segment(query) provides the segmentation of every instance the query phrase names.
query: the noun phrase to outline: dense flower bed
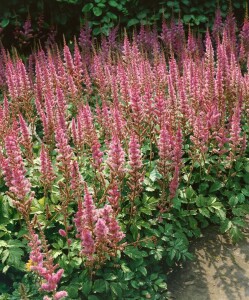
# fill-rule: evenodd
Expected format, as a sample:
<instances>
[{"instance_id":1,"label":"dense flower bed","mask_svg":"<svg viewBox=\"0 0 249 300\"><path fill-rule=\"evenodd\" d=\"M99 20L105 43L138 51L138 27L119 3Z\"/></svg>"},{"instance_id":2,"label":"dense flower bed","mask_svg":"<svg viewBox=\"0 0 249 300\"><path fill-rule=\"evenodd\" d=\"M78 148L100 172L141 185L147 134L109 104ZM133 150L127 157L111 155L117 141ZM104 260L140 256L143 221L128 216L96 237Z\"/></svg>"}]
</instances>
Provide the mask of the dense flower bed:
<instances>
[{"instance_id":1,"label":"dense flower bed","mask_svg":"<svg viewBox=\"0 0 249 300\"><path fill-rule=\"evenodd\" d=\"M15 53L12 57L2 49L1 66L3 100L0 107L0 154L1 178L0 245L2 274L3 282L22 282L8 290L7 285L2 284L2 299L9 299L7 293L12 293L11 299L52 299L85 299L167 299L166 267L191 256L188 250L188 239L200 236L200 229L211 223L220 224L222 232L228 232L234 241L241 238L245 215L248 211L249 181L248 138L249 95L248 56L249 46L248 23L246 19L238 40L235 31L235 21L231 12L223 25L218 14L212 35L207 31L204 42L189 32L186 40L181 23L168 25L164 23L161 35L143 28L129 40L125 33L123 39L117 40L114 33L103 39L100 47L93 44L86 32L81 32L79 44L75 41L73 55L66 43L61 52L56 45L46 52L42 51L33 54L26 63Z\"/></svg>"}]
</instances>

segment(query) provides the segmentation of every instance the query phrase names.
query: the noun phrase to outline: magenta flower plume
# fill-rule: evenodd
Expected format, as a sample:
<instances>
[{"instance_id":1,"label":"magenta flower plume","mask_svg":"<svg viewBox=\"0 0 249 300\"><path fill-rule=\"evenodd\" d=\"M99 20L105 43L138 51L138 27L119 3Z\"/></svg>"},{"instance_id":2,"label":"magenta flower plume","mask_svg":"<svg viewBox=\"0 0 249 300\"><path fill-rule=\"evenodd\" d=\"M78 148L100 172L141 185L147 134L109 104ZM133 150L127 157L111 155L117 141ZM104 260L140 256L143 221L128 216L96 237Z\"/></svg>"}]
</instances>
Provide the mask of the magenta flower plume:
<instances>
[{"instance_id":1,"label":"magenta flower plume","mask_svg":"<svg viewBox=\"0 0 249 300\"><path fill-rule=\"evenodd\" d=\"M121 241L125 236L125 235L122 231L120 226L118 224L117 220L115 218L111 218L111 219L108 225L109 229L109 233L110 239L111 242L113 247L117 246L117 243Z\"/></svg>"},{"instance_id":2,"label":"magenta flower plume","mask_svg":"<svg viewBox=\"0 0 249 300\"><path fill-rule=\"evenodd\" d=\"M77 43L75 39L74 44L74 56L73 60L74 64L74 75L77 86L78 84L79 86L82 80L82 77L83 65L80 51Z\"/></svg>"},{"instance_id":3,"label":"magenta flower plume","mask_svg":"<svg viewBox=\"0 0 249 300\"><path fill-rule=\"evenodd\" d=\"M239 101L235 108L234 112L231 119L230 137L229 142L230 140L232 151L235 152L236 152L241 145L243 138L241 135L241 105L240 101Z\"/></svg>"},{"instance_id":4,"label":"magenta flower plume","mask_svg":"<svg viewBox=\"0 0 249 300\"><path fill-rule=\"evenodd\" d=\"M77 211L75 215L74 221L77 232L78 232L76 236L77 238L81 238L82 231L84 228L84 223L83 219L84 213L83 204L81 198L79 198L78 201L78 207Z\"/></svg>"},{"instance_id":5,"label":"magenta flower plume","mask_svg":"<svg viewBox=\"0 0 249 300\"><path fill-rule=\"evenodd\" d=\"M88 190L88 188L86 184L84 184L84 220L84 224L87 228L92 229L96 220L97 216L96 208L91 195Z\"/></svg>"},{"instance_id":6,"label":"magenta flower plume","mask_svg":"<svg viewBox=\"0 0 249 300\"><path fill-rule=\"evenodd\" d=\"M40 266L40 268L43 264L43 260L44 256L41 251L41 242L38 236L38 234L35 234L33 230L30 233L30 240L29 244L28 244L31 249L31 251L29 257L32 263L33 269L34 265L36 267Z\"/></svg>"},{"instance_id":7,"label":"magenta flower plume","mask_svg":"<svg viewBox=\"0 0 249 300\"><path fill-rule=\"evenodd\" d=\"M21 134L20 139L20 143L25 149L25 155L27 159L31 164L33 160L33 146L31 138L31 133L30 135L29 129L27 124L23 118L21 114L19 116L20 132Z\"/></svg>"},{"instance_id":8,"label":"magenta flower plume","mask_svg":"<svg viewBox=\"0 0 249 300\"><path fill-rule=\"evenodd\" d=\"M83 189L82 187L83 183L83 179L79 169L79 165L78 165L77 161L73 161L71 171L71 187L72 191L74 191L77 196L80 197L81 193L81 192Z\"/></svg>"},{"instance_id":9,"label":"magenta flower plume","mask_svg":"<svg viewBox=\"0 0 249 300\"><path fill-rule=\"evenodd\" d=\"M6 137L5 141L5 145L7 156L5 163L2 167L3 167L3 173L7 175L6 179L7 179L6 183L9 187L10 191L14 193L16 197L20 200L24 200L27 195L31 192L31 185L29 180L25 177L26 173L23 160L18 142L18 138L17 138L16 134L12 133Z\"/></svg>"},{"instance_id":10,"label":"magenta flower plume","mask_svg":"<svg viewBox=\"0 0 249 300\"><path fill-rule=\"evenodd\" d=\"M74 65L72 56L68 46L66 45L65 44L63 49L64 57L66 68L69 74L72 76L74 72Z\"/></svg>"},{"instance_id":11,"label":"magenta flower plume","mask_svg":"<svg viewBox=\"0 0 249 300\"><path fill-rule=\"evenodd\" d=\"M134 171L138 171L142 168L143 164L142 163L140 146L138 142L138 139L136 135L134 134L132 134L130 139L129 146L129 151L128 149L129 157L129 165L130 165L132 170Z\"/></svg>"},{"instance_id":12,"label":"magenta flower plume","mask_svg":"<svg viewBox=\"0 0 249 300\"><path fill-rule=\"evenodd\" d=\"M79 112L77 120L78 122L79 131L81 128L84 132L85 140L91 147L92 144L93 136L95 132L93 122L93 118L91 110L89 105L88 104L84 106L83 106ZM80 129L80 125L82 126ZM80 119L82 120L79 120Z\"/></svg>"},{"instance_id":13,"label":"magenta flower plume","mask_svg":"<svg viewBox=\"0 0 249 300\"><path fill-rule=\"evenodd\" d=\"M93 166L100 171L104 170L103 169L103 167L101 165L103 161L103 152L100 150L101 146L97 138L98 137L95 137L92 144L92 154L93 162Z\"/></svg>"},{"instance_id":14,"label":"magenta flower plume","mask_svg":"<svg viewBox=\"0 0 249 300\"><path fill-rule=\"evenodd\" d=\"M174 161L175 165L179 167L181 164L181 160L183 153L182 148L183 142L181 128L179 127L177 131L177 132L174 143Z\"/></svg>"},{"instance_id":15,"label":"magenta flower plume","mask_svg":"<svg viewBox=\"0 0 249 300\"><path fill-rule=\"evenodd\" d=\"M223 24L221 14L221 12L219 8L216 11L215 18L214 22L213 29L212 33L214 38L216 42L217 45L222 35L223 29Z\"/></svg>"},{"instance_id":16,"label":"magenta flower plume","mask_svg":"<svg viewBox=\"0 0 249 300\"><path fill-rule=\"evenodd\" d=\"M158 142L159 156L162 161L166 160L171 161L173 158L173 153L174 141L172 136L167 128L166 124L163 124L163 125L160 131L160 134Z\"/></svg>"},{"instance_id":17,"label":"magenta flower plume","mask_svg":"<svg viewBox=\"0 0 249 300\"><path fill-rule=\"evenodd\" d=\"M109 230L106 224L105 220L104 220L100 218L98 218L98 219L95 226L94 232L96 236L98 242L99 241L106 240L107 238L107 236L109 232Z\"/></svg>"},{"instance_id":18,"label":"magenta flower plume","mask_svg":"<svg viewBox=\"0 0 249 300\"><path fill-rule=\"evenodd\" d=\"M108 191L108 195L107 199L108 201L114 209L118 209L119 205L119 201L121 194L119 190L118 186L116 182L114 182L114 183Z\"/></svg>"},{"instance_id":19,"label":"magenta flower plume","mask_svg":"<svg viewBox=\"0 0 249 300\"><path fill-rule=\"evenodd\" d=\"M58 293L57 291L53 297L54 300L59 300L64 298L68 296L68 293L65 291L59 291Z\"/></svg>"},{"instance_id":20,"label":"magenta flower plume","mask_svg":"<svg viewBox=\"0 0 249 300\"><path fill-rule=\"evenodd\" d=\"M66 237L67 235L66 231L62 229L59 229L58 233L63 237Z\"/></svg>"},{"instance_id":21,"label":"magenta flower plume","mask_svg":"<svg viewBox=\"0 0 249 300\"><path fill-rule=\"evenodd\" d=\"M66 180L70 181L71 171L72 162L73 152L69 144L67 134L62 127L58 127L55 134L56 142L56 148L58 153L57 157L58 167L63 174Z\"/></svg>"},{"instance_id":22,"label":"magenta flower plume","mask_svg":"<svg viewBox=\"0 0 249 300\"><path fill-rule=\"evenodd\" d=\"M55 292L57 288L59 282L64 272L64 269L59 269L56 273L54 272L58 265L53 266L53 260L49 255L49 259L45 260L45 258L48 258L49 253L42 253L42 245L41 241L38 236L31 227L29 229L30 236L29 237L30 241L28 245L31 249L29 263L28 263L30 270L34 272L43 279L43 283L41 283L40 289L44 291L51 292Z\"/></svg>"},{"instance_id":23,"label":"magenta flower plume","mask_svg":"<svg viewBox=\"0 0 249 300\"><path fill-rule=\"evenodd\" d=\"M40 156L41 166L40 170L41 174L41 180L44 185L44 187L48 188L52 186L51 185L56 177L54 173L54 172L51 160L49 156L48 150L45 148L44 144L42 144Z\"/></svg>"},{"instance_id":24,"label":"magenta flower plume","mask_svg":"<svg viewBox=\"0 0 249 300\"><path fill-rule=\"evenodd\" d=\"M130 105L132 110L133 118L133 122L134 122L139 125L144 117L144 104L142 100L141 95L139 91L139 86L134 84L129 87L129 89Z\"/></svg>"},{"instance_id":25,"label":"magenta flower plume","mask_svg":"<svg viewBox=\"0 0 249 300\"><path fill-rule=\"evenodd\" d=\"M114 176L122 176L124 172L125 154L120 141L116 135L114 135L110 143L109 147L107 163L111 170L111 174Z\"/></svg>"},{"instance_id":26,"label":"magenta flower plume","mask_svg":"<svg viewBox=\"0 0 249 300\"><path fill-rule=\"evenodd\" d=\"M121 138L123 136L124 130L126 123L123 119L120 109L116 106L111 110L111 114L113 117L114 124L113 122L114 132Z\"/></svg>"},{"instance_id":27,"label":"magenta flower plume","mask_svg":"<svg viewBox=\"0 0 249 300\"><path fill-rule=\"evenodd\" d=\"M91 260L93 255L95 251L95 244L92 235L91 231L90 231L86 229L81 232L81 236L82 252L84 254Z\"/></svg>"},{"instance_id":28,"label":"magenta flower plume","mask_svg":"<svg viewBox=\"0 0 249 300\"><path fill-rule=\"evenodd\" d=\"M242 43L244 48L245 54L248 54L249 50L249 22L248 18L245 18L241 32L240 31L241 45Z\"/></svg>"}]
</instances>

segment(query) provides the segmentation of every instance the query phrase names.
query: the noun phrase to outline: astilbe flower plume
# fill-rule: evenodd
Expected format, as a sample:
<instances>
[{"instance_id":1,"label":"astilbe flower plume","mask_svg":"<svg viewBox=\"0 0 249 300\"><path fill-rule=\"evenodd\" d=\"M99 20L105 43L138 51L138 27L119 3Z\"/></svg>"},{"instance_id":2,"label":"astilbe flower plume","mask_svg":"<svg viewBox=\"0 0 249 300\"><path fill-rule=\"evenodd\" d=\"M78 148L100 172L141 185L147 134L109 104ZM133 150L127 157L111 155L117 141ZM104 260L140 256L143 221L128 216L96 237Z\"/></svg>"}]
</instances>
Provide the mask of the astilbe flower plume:
<instances>
[{"instance_id":1,"label":"astilbe flower plume","mask_svg":"<svg viewBox=\"0 0 249 300\"><path fill-rule=\"evenodd\" d=\"M43 143L41 147L40 157L41 165L40 169L41 175L41 181L45 189L45 190L50 189L53 182L56 177L56 176L54 172L51 160L47 149Z\"/></svg>"},{"instance_id":2,"label":"astilbe flower plume","mask_svg":"<svg viewBox=\"0 0 249 300\"><path fill-rule=\"evenodd\" d=\"M84 188L84 208L85 214L83 218L86 227L93 230L94 222L96 221L97 217L96 211L96 207L93 201L93 199L90 193L89 192L87 185L85 183Z\"/></svg>"},{"instance_id":3,"label":"astilbe flower plume","mask_svg":"<svg viewBox=\"0 0 249 300\"><path fill-rule=\"evenodd\" d=\"M100 171L100 172L102 171L104 167L102 166L101 165L103 161L103 152L101 150L101 145L98 140L97 136L96 136L93 141L92 144L91 149L92 147L92 152L93 164L92 162L93 167Z\"/></svg>"},{"instance_id":4,"label":"astilbe flower plume","mask_svg":"<svg viewBox=\"0 0 249 300\"><path fill-rule=\"evenodd\" d=\"M243 26L241 31L240 33L241 45L243 46L244 52L242 57L240 58L246 58L249 51L249 20L247 15L244 20Z\"/></svg>"},{"instance_id":5,"label":"astilbe flower plume","mask_svg":"<svg viewBox=\"0 0 249 300\"><path fill-rule=\"evenodd\" d=\"M27 124L21 114L19 115L20 133L21 133L20 140L20 144L24 147L25 151L25 155L27 160L32 164L33 162L33 145L32 143L30 131Z\"/></svg>"},{"instance_id":6,"label":"astilbe flower plume","mask_svg":"<svg viewBox=\"0 0 249 300\"><path fill-rule=\"evenodd\" d=\"M230 142L232 152L231 155L235 155L236 153L242 145L243 138L241 135L241 96L240 94L240 98L234 110L234 112L231 119L230 136L229 140Z\"/></svg>"},{"instance_id":7,"label":"astilbe flower plume","mask_svg":"<svg viewBox=\"0 0 249 300\"><path fill-rule=\"evenodd\" d=\"M129 173L130 177L128 183L128 185L131 191L130 200L134 201L135 197L137 197L141 191L141 186L144 176L144 174L142 168L143 168L142 157L140 147L137 136L133 133L132 132L130 140L128 149L129 157L129 162L130 168Z\"/></svg>"},{"instance_id":8,"label":"astilbe flower plume","mask_svg":"<svg viewBox=\"0 0 249 300\"><path fill-rule=\"evenodd\" d=\"M89 192L86 184L84 184L84 203L80 198L78 201L78 209L75 215L74 221L77 231L76 237L80 239L82 248L81 253L86 259L86 266L93 266L94 263L103 263L106 259L106 255L110 254L114 255L112 252L119 248L118 244L124 236L115 218L114 211L110 205L105 205L103 208L97 209Z\"/></svg>"},{"instance_id":9,"label":"astilbe flower plume","mask_svg":"<svg viewBox=\"0 0 249 300\"><path fill-rule=\"evenodd\" d=\"M222 21L221 12L219 8L216 10L214 23L213 27L212 34L215 40L216 44L217 46L221 38L223 30L223 23Z\"/></svg>"},{"instance_id":10,"label":"astilbe flower plume","mask_svg":"<svg viewBox=\"0 0 249 300\"><path fill-rule=\"evenodd\" d=\"M108 194L107 199L108 201L111 205L114 210L117 211L119 207L119 200L121 196L121 194L118 187L118 184L114 181L111 186L108 190Z\"/></svg>"},{"instance_id":11,"label":"astilbe flower plume","mask_svg":"<svg viewBox=\"0 0 249 300\"><path fill-rule=\"evenodd\" d=\"M31 249L29 262L26 267L31 271L35 272L43 281L41 284L40 288L42 291L51 292L53 293L53 300L57 299L61 299L67 296L67 292L65 291L56 292L59 282L65 270L59 269L56 273L55 271L58 265L53 265L53 260L49 253L43 253L42 244L41 240L39 238L38 234L35 233L33 229L29 225L29 244L28 244Z\"/></svg>"},{"instance_id":12,"label":"astilbe flower plume","mask_svg":"<svg viewBox=\"0 0 249 300\"><path fill-rule=\"evenodd\" d=\"M71 188L74 194L76 199L79 199L83 190L82 186L83 184L83 178L80 172L78 163L76 162L78 161L73 161L71 171Z\"/></svg>"},{"instance_id":13,"label":"astilbe flower plume","mask_svg":"<svg viewBox=\"0 0 249 300\"><path fill-rule=\"evenodd\" d=\"M111 142L110 142L108 154L107 164L109 167L111 172L111 176L115 178L116 177L120 177L121 179L124 173L125 153L123 149L120 141L116 135L115 134L112 138Z\"/></svg>"},{"instance_id":14,"label":"astilbe flower plume","mask_svg":"<svg viewBox=\"0 0 249 300\"><path fill-rule=\"evenodd\" d=\"M28 178L26 178L26 171L19 144L18 143L18 138L16 134L12 131L5 139L5 146L7 157L8 158L2 157L0 161L1 163L1 168L2 168L6 183L10 190L16 198L13 202L22 215L26 218L28 218L31 203L34 197L34 193L31 190L31 184Z\"/></svg>"},{"instance_id":15,"label":"astilbe flower plume","mask_svg":"<svg viewBox=\"0 0 249 300\"><path fill-rule=\"evenodd\" d=\"M5 136L8 132L9 128L11 125L11 121L10 108L8 100L6 94L4 94L3 106L0 106L0 143L2 144L3 141Z\"/></svg>"}]
</instances>

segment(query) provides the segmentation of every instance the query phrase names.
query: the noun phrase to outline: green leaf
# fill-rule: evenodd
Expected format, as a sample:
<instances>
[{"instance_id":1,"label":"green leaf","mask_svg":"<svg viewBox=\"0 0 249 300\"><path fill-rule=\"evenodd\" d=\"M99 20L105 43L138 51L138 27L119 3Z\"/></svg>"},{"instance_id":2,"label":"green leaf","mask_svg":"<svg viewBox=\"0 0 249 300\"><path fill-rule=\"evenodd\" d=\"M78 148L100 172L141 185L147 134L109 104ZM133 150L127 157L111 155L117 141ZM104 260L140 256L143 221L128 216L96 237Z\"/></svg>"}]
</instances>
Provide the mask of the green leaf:
<instances>
[{"instance_id":1,"label":"green leaf","mask_svg":"<svg viewBox=\"0 0 249 300\"><path fill-rule=\"evenodd\" d=\"M156 168L151 172L149 177L152 182L158 181L157 180L162 178L162 176L158 171Z\"/></svg>"},{"instance_id":2,"label":"green leaf","mask_svg":"<svg viewBox=\"0 0 249 300\"><path fill-rule=\"evenodd\" d=\"M106 282L102 279L98 279L94 281L93 290L94 292L101 293L105 291L106 289Z\"/></svg>"},{"instance_id":3,"label":"green leaf","mask_svg":"<svg viewBox=\"0 0 249 300\"><path fill-rule=\"evenodd\" d=\"M82 9L82 13L83 11L85 13L90 11L94 6L92 3L90 3L86 4Z\"/></svg>"},{"instance_id":4,"label":"green leaf","mask_svg":"<svg viewBox=\"0 0 249 300\"><path fill-rule=\"evenodd\" d=\"M146 276L147 275L147 271L145 267L142 266L138 268L138 270L142 275Z\"/></svg>"},{"instance_id":5,"label":"green leaf","mask_svg":"<svg viewBox=\"0 0 249 300\"><path fill-rule=\"evenodd\" d=\"M173 1L168 1L166 2L168 7L174 7L176 3Z\"/></svg>"},{"instance_id":6,"label":"green leaf","mask_svg":"<svg viewBox=\"0 0 249 300\"><path fill-rule=\"evenodd\" d=\"M101 32L101 28L94 28L93 31L93 35L95 36L100 34Z\"/></svg>"},{"instance_id":7,"label":"green leaf","mask_svg":"<svg viewBox=\"0 0 249 300\"><path fill-rule=\"evenodd\" d=\"M129 20L129 22L127 23L127 27L130 27L135 25L139 23L139 20L137 19L133 19Z\"/></svg>"},{"instance_id":8,"label":"green leaf","mask_svg":"<svg viewBox=\"0 0 249 300\"><path fill-rule=\"evenodd\" d=\"M223 221L220 228L221 232L224 233L228 231L231 227L232 226L232 222L229 220L227 219Z\"/></svg>"},{"instance_id":9,"label":"green leaf","mask_svg":"<svg viewBox=\"0 0 249 300\"><path fill-rule=\"evenodd\" d=\"M192 187L193 186L189 186L186 190L186 195L187 199L191 199L195 196L195 192Z\"/></svg>"},{"instance_id":10,"label":"green leaf","mask_svg":"<svg viewBox=\"0 0 249 300\"><path fill-rule=\"evenodd\" d=\"M240 229L236 226L232 226L229 232L230 235L234 243L238 242L238 241L243 239L243 235Z\"/></svg>"},{"instance_id":11,"label":"green leaf","mask_svg":"<svg viewBox=\"0 0 249 300\"><path fill-rule=\"evenodd\" d=\"M189 23L192 18L194 18L194 16L192 15L184 15L183 18L183 22L185 23Z\"/></svg>"},{"instance_id":12,"label":"green leaf","mask_svg":"<svg viewBox=\"0 0 249 300\"><path fill-rule=\"evenodd\" d=\"M112 0L108 1L109 5L113 7L117 7L118 5L118 4L115 0Z\"/></svg>"},{"instance_id":13,"label":"green leaf","mask_svg":"<svg viewBox=\"0 0 249 300\"><path fill-rule=\"evenodd\" d=\"M139 259L139 258L148 256L146 252L138 249L139 248L135 248L131 246L130 247L126 247L126 249L124 251L125 254L134 260Z\"/></svg>"},{"instance_id":14,"label":"green leaf","mask_svg":"<svg viewBox=\"0 0 249 300\"><path fill-rule=\"evenodd\" d=\"M98 297L94 295L91 295L86 299L91 300L100 300L100 298L98 298ZM103 299L102 297L101 299Z\"/></svg>"},{"instance_id":15,"label":"green leaf","mask_svg":"<svg viewBox=\"0 0 249 300\"><path fill-rule=\"evenodd\" d=\"M174 198L173 201L173 207L178 210L181 208L181 200L178 198Z\"/></svg>"},{"instance_id":16,"label":"green leaf","mask_svg":"<svg viewBox=\"0 0 249 300\"><path fill-rule=\"evenodd\" d=\"M10 21L10 20L5 18L5 20L4 18L1 22L1 27L3 28L7 27Z\"/></svg>"},{"instance_id":17,"label":"green leaf","mask_svg":"<svg viewBox=\"0 0 249 300\"><path fill-rule=\"evenodd\" d=\"M113 20L117 20L118 16L115 14L111 12L108 12L107 11L106 16Z\"/></svg>"},{"instance_id":18,"label":"green leaf","mask_svg":"<svg viewBox=\"0 0 249 300\"><path fill-rule=\"evenodd\" d=\"M242 228L245 228L247 224L243 219L239 218L234 218L232 221L234 222L232 223Z\"/></svg>"},{"instance_id":19,"label":"green leaf","mask_svg":"<svg viewBox=\"0 0 249 300\"><path fill-rule=\"evenodd\" d=\"M238 197L237 196L233 196L229 198L229 204L234 207L235 206L236 206L239 201Z\"/></svg>"},{"instance_id":20,"label":"green leaf","mask_svg":"<svg viewBox=\"0 0 249 300\"><path fill-rule=\"evenodd\" d=\"M137 239L139 230L136 224L132 224L130 227L130 230L132 234L134 240L136 240Z\"/></svg>"},{"instance_id":21,"label":"green leaf","mask_svg":"<svg viewBox=\"0 0 249 300\"><path fill-rule=\"evenodd\" d=\"M97 16L97 17L102 15L102 9L98 7L94 7L93 10L94 15Z\"/></svg>"},{"instance_id":22,"label":"green leaf","mask_svg":"<svg viewBox=\"0 0 249 300\"><path fill-rule=\"evenodd\" d=\"M5 265L7 266L4 266L3 270L2 271L4 275L8 270L10 266L9 265Z\"/></svg>"},{"instance_id":23,"label":"green leaf","mask_svg":"<svg viewBox=\"0 0 249 300\"><path fill-rule=\"evenodd\" d=\"M82 291L86 297L87 296L88 296L92 288L92 281L88 281L88 280L82 283Z\"/></svg>"},{"instance_id":24,"label":"green leaf","mask_svg":"<svg viewBox=\"0 0 249 300\"><path fill-rule=\"evenodd\" d=\"M162 282L158 284L157 283L158 287L160 287L162 289L167 289L167 283L166 282Z\"/></svg>"},{"instance_id":25,"label":"green leaf","mask_svg":"<svg viewBox=\"0 0 249 300\"><path fill-rule=\"evenodd\" d=\"M117 275L116 275L112 273L104 273L104 279L106 280L115 281L113 280L117 279Z\"/></svg>"},{"instance_id":26,"label":"green leaf","mask_svg":"<svg viewBox=\"0 0 249 300\"><path fill-rule=\"evenodd\" d=\"M8 245L9 248L15 248L20 247L18 248L24 247L24 245L21 241L17 240L9 240Z\"/></svg>"},{"instance_id":27,"label":"green leaf","mask_svg":"<svg viewBox=\"0 0 249 300\"><path fill-rule=\"evenodd\" d=\"M145 19L147 15L147 12L145 11L143 11L137 14L137 18L140 20Z\"/></svg>"},{"instance_id":28,"label":"green leaf","mask_svg":"<svg viewBox=\"0 0 249 300\"><path fill-rule=\"evenodd\" d=\"M208 218L210 218L210 213L208 209L206 208L199 208L199 212L204 216Z\"/></svg>"},{"instance_id":29,"label":"green leaf","mask_svg":"<svg viewBox=\"0 0 249 300\"><path fill-rule=\"evenodd\" d=\"M8 246L7 242L6 242L2 240L0 240L0 247L7 247Z\"/></svg>"},{"instance_id":30,"label":"green leaf","mask_svg":"<svg viewBox=\"0 0 249 300\"><path fill-rule=\"evenodd\" d=\"M209 192L211 193L217 191L222 188L222 183L217 181L218 182L214 182L211 186Z\"/></svg>"},{"instance_id":31,"label":"green leaf","mask_svg":"<svg viewBox=\"0 0 249 300\"><path fill-rule=\"evenodd\" d=\"M220 210L222 207L223 209L223 207L222 203L217 201L217 202L212 203L211 207L215 209Z\"/></svg>"},{"instance_id":32,"label":"green leaf","mask_svg":"<svg viewBox=\"0 0 249 300\"><path fill-rule=\"evenodd\" d=\"M110 288L114 294L115 295L120 299L122 299L122 289L120 285L120 283L116 283L114 282L110 284Z\"/></svg>"},{"instance_id":33,"label":"green leaf","mask_svg":"<svg viewBox=\"0 0 249 300\"><path fill-rule=\"evenodd\" d=\"M195 218L191 217L189 217L189 222L190 226L192 229L196 229L197 227L197 222Z\"/></svg>"},{"instance_id":34,"label":"green leaf","mask_svg":"<svg viewBox=\"0 0 249 300\"><path fill-rule=\"evenodd\" d=\"M24 253L22 249L20 248L9 248L8 264L22 270L24 267L24 263L22 261L21 257L22 257Z\"/></svg>"},{"instance_id":35,"label":"green leaf","mask_svg":"<svg viewBox=\"0 0 249 300\"><path fill-rule=\"evenodd\" d=\"M248 188L244 188L243 187L242 192L244 195L249 197L249 186L246 187Z\"/></svg>"},{"instance_id":36,"label":"green leaf","mask_svg":"<svg viewBox=\"0 0 249 300\"><path fill-rule=\"evenodd\" d=\"M8 257L9 255L9 251L7 248L6 251L5 249L1 255L1 259L2 263L4 263Z\"/></svg>"},{"instance_id":37,"label":"green leaf","mask_svg":"<svg viewBox=\"0 0 249 300\"><path fill-rule=\"evenodd\" d=\"M70 299L78 299L78 297L79 285L69 285L67 288L68 296L69 294Z\"/></svg>"},{"instance_id":38,"label":"green leaf","mask_svg":"<svg viewBox=\"0 0 249 300\"><path fill-rule=\"evenodd\" d=\"M246 184L249 184L249 178L248 174L245 174L243 177L244 180Z\"/></svg>"}]
</instances>

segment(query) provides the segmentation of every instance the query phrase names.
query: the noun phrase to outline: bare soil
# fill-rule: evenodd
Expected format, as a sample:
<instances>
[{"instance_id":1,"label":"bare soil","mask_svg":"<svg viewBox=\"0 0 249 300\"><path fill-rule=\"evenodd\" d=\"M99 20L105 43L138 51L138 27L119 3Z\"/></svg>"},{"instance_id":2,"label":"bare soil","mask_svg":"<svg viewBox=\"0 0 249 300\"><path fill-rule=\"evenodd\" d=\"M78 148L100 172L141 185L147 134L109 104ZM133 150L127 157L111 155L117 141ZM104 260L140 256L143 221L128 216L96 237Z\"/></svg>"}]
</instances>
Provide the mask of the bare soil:
<instances>
[{"instance_id":1,"label":"bare soil","mask_svg":"<svg viewBox=\"0 0 249 300\"><path fill-rule=\"evenodd\" d=\"M195 256L195 260L186 262L168 275L168 286L171 297L170 299L181 300L249 300L249 222L248 227L245 231L245 239L234 246L228 237L223 236L218 233L218 229L214 227L209 228L204 232L203 236L191 244L191 249Z\"/></svg>"}]
</instances>

